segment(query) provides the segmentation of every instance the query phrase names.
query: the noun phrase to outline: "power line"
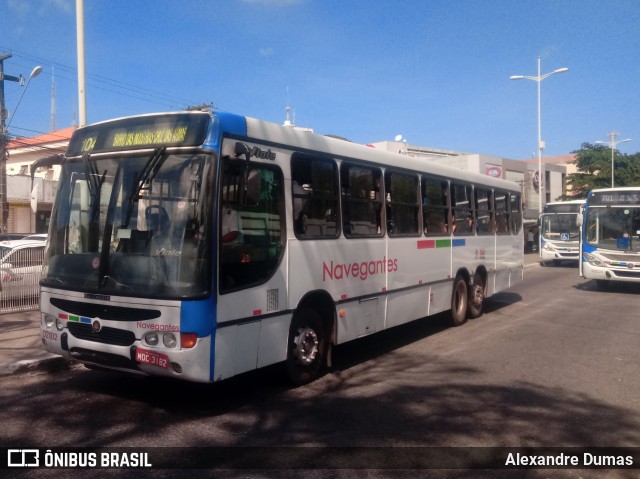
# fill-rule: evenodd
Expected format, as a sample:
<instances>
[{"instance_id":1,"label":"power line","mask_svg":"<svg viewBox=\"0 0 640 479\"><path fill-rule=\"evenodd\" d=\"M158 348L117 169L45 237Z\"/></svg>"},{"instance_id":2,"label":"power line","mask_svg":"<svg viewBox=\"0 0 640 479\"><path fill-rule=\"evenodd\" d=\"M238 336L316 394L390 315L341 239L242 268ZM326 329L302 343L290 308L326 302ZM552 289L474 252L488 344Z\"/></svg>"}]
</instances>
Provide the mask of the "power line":
<instances>
[{"instance_id":1,"label":"power line","mask_svg":"<svg viewBox=\"0 0 640 479\"><path fill-rule=\"evenodd\" d=\"M94 74L88 74L87 77L92 87L105 91L126 96L140 100L172 107L177 106L173 103L178 103L184 106L195 103L199 103L199 101L176 96L166 92L162 92L146 88L103 76ZM64 64L47 59L11 49L6 47L0 46L0 50L11 51L14 56L33 62L45 65L51 65L57 69L57 78L69 81L77 86L77 69ZM60 74L60 71L67 72L70 76ZM108 85L110 88L105 87L100 85Z\"/></svg>"}]
</instances>

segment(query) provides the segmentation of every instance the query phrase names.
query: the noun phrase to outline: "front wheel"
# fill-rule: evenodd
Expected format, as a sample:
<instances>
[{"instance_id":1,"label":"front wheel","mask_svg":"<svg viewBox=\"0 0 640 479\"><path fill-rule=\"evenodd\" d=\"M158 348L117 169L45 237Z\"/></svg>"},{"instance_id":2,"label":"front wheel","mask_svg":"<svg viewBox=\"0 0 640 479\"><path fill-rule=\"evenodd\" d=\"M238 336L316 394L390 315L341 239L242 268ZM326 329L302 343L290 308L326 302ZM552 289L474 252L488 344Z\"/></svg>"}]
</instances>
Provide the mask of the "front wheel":
<instances>
[{"instance_id":1,"label":"front wheel","mask_svg":"<svg viewBox=\"0 0 640 479\"><path fill-rule=\"evenodd\" d=\"M304 385L316 379L319 375L325 361L326 345L326 337L323 324L318 313L310 309L302 309L296 313L290 327L286 365L286 370L291 381L296 385Z\"/></svg>"},{"instance_id":2,"label":"front wheel","mask_svg":"<svg viewBox=\"0 0 640 479\"><path fill-rule=\"evenodd\" d=\"M465 323L467 319L468 295L468 288L467 283L463 277L457 276L454 282L451 305L451 312L452 322L454 326L459 326Z\"/></svg>"}]
</instances>

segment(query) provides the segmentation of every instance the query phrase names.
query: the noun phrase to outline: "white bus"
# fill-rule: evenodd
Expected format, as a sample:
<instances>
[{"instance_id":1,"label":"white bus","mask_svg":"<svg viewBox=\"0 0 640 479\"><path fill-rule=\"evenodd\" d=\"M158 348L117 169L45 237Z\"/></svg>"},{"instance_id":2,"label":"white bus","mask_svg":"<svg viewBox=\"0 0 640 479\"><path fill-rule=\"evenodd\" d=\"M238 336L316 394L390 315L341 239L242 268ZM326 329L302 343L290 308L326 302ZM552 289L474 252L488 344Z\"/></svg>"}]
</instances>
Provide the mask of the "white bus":
<instances>
[{"instance_id":1,"label":"white bus","mask_svg":"<svg viewBox=\"0 0 640 479\"><path fill-rule=\"evenodd\" d=\"M640 187L595 189L589 193L583 212L580 249L581 249L580 275L587 279L595 279L599 289L606 289L611 281L630 282L640 282Z\"/></svg>"},{"instance_id":2,"label":"white bus","mask_svg":"<svg viewBox=\"0 0 640 479\"><path fill-rule=\"evenodd\" d=\"M540 217L540 230L539 234L540 240L540 257L543 264L551 262L556 265L563 261L579 261L579 223L578 219L582 205L584 205L585 200L571 200L569 201L547 203Z\"/></svg>"},{"instance_id":3,"label":"white bus","mask_svg":"<svg viewBox=\"0 0 640 479\"><path fill-rule=\"evenodd\" d=\"M90 365L201 382L216 381L281 361L296 385L312 381L330 361L333 346L429 315L451 310L454 325L481 315L484 299L523 279L521 190L518 184L253 119L226 113L184 112L122 118L77 129L65 155L52 217L41 287L42 336L45 349Z\"/></svg>"}]
</instances>

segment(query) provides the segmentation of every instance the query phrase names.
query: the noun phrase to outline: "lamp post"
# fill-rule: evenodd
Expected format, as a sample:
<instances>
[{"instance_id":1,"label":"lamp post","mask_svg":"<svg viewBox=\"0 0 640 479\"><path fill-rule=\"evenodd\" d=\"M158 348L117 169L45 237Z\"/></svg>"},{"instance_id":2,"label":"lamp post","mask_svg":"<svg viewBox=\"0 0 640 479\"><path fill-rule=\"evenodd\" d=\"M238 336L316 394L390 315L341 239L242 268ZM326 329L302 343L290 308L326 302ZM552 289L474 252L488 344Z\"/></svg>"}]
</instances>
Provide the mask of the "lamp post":
<instances>
[{"instance_id":1,"label":"lamp post","mask_svg":"<svg viewBox=\"0 0 640 479\"><path fill-rule=\"evenodd\" d=\"M628 138L621 140L617 140L618 132L609 132L607 135L609 136L610 140L609 144L611 149L611 188L614 188L614 175L615 157L616 143L628 142L632 140ZM596 141L595 144L603 144L608 143L603 141Z\"/></svg>"},{"instance_id":2,"label":"lamp post","mask_svg":"<svg viewBox=\"0 0 640 479\"><path fill-rule=\"evenodd\" d=\"M539 214L541 214L543 209L542 204L543 187L542 156L542 151L544 147L544 144L541 138L541 89L540 85L543 80L554 74L567 72L569 68L561 68L541 76L541 60L539 55L537 61L538 76L533 76L515 75L510 77L511 80L519 80L523 79L537 81L537 103L538 125L538 160L539 208Z\"/></svg>"},{"instance_id":3,"label":"lamp post","mask_svg":"<svg viewBox=\"0 0 640 479\"><path fill-rule=\"evenodd\" d=\"M7 181L6 172L8 132L8 128L15 114L17 107L20 103L30 83L31 79L39 75L42 71L42 67L38 66L33 69L16 106L8 122L5 126L5 120L7 116L7 112L5 107L4 88L4 81L7 80L17 82L21 85L25 85L25 78L21 75L17 77L4 74L4 61L12 56L12 54L4 54L0 56L0 233L6 232L9 209L7 199Z\"/></svg>"}]
</instances>

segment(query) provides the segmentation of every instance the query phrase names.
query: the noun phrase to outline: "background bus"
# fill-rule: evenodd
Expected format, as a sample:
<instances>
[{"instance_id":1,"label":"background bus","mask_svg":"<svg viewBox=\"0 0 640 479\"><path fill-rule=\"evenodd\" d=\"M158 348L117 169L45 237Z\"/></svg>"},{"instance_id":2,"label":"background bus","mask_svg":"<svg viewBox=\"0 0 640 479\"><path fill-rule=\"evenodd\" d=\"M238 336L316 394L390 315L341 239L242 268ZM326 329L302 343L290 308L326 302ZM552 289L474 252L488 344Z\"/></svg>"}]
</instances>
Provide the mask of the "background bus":
<instances>
[{"instance_id":1,"label":"background bus","mask_svg":"<svg viewBox=\"0 0 640 479\"><path fill-rule=\"evenodd\" d=\"M599 288L607 288L610 281L640 282L640 187L632 188L612 188L591 190L587 198L583 214L580 246L581 250L580 275L587 279L595 279Z\"/></svg>"},{"instance_id":2,"label":"background bus","mask_svg":"<svg viewBox=\"0 0 640 479\"><path fill-rule=\"evenodd\" d=\"M300 385L315 378L330 361L332 346L449 309L456 326L481 314L485 298L523 279L521 195L518 184L227 113L184 112L124 118L81 128L75 131L62 164L59 188L53 210L41 289L43 343L47 350L91 365L204 382L216 381L282 361L293 382Z\"/></svg>"},{"instance_id":3,"label":"background bus","mask_svg":"<svg viewBox=\"0 0 640 479\"><path fill-rule=\"evenodd\" d=\"M556 265L563 261L579 261L579 223L578 218L581 206L585 204L585 200L572 200L568 201L547 203L540 218L540 257L543 264L551 262Z\"/></svg>"}]
</instances>

